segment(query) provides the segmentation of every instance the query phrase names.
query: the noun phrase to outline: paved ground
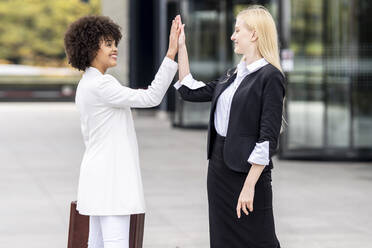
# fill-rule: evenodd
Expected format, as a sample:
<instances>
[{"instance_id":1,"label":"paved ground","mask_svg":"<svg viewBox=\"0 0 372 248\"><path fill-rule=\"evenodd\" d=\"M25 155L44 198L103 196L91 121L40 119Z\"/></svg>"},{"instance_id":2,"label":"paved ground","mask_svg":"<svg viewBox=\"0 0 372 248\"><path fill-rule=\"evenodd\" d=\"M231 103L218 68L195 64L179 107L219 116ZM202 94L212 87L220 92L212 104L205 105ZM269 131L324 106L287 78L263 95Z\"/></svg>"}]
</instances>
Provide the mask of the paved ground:
<instances>
[{"instance_id":1,"label":"paved ground","mask_svg":"<svg viewBox=\"0 0 372 248\"><path fill-rule=\"evenodd\" d=\"M80 162L83 152L83 144L80 134L78 114L72 103L0 103L0 110L0 247L9 248L58 248L67 247L69 208L70 201L75 199ZM276 167L273 172L274 203L277 233L283 248L372 248L372 163L331 163L284 161L276 161ZM206 189L206 131L172 129L168 120L150 116L142 112L135 114L135 120L140 149L141 163L147 206L144 248L208 248L208 229Z\"/></svg>"}]
</instances>

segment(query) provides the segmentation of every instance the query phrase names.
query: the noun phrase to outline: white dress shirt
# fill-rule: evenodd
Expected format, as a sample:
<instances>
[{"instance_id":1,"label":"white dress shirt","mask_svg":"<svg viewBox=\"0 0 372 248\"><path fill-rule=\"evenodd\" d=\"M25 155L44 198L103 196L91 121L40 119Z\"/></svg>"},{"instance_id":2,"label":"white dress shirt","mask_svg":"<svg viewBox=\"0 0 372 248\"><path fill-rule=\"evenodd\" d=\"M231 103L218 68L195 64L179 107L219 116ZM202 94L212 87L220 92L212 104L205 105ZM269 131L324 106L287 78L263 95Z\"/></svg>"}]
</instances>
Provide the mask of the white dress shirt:
<instances>
[{"instance_id":1,"label":"white dress shirt","mask_svg":"<svg viewBox=\"0 0 372 248\"><path fill-rule=\"evenodd\" d=\"M178 69L177 63L166 57L163 61L152 83L146 90L140 89L132 89L122 85L112 76L108 74L103 75L99 70L93 67L87 68L78 84L75 102L80 114L81 129L86 147L80 169L77 200L77 210L84 215L126 215L145 212L145 206L139 162L137 140L131 111L131 107L151 107L159 105Z\"/></svg>"},{"instance_id":2,"label":"white dress shirt","mask_svg":"<svg viewBox=\"0 0 372 248\"><path fill-rule=\"evenodd\" d=\"M220 135L225 137L227 133L232 100L235 93L241 83L246 76L258 70L269 63L263 58L262 58L248 65L242 60L238 65L236 71L237 75L233 83L230 84L222 93L219 97L217 101L216 109L214 115L214 121L216 132ZM270 160L269 159L269 141L265 141L260 143L256 143L256 145L253 151L248 158L248 162L252 164L268 165ZM205 86L205 83L193 79L192 75L188 74L181 82L178 81L174 86L177 90L183 85L191 89L195 89L200 88Z\"/></svg>"}]
</instances>

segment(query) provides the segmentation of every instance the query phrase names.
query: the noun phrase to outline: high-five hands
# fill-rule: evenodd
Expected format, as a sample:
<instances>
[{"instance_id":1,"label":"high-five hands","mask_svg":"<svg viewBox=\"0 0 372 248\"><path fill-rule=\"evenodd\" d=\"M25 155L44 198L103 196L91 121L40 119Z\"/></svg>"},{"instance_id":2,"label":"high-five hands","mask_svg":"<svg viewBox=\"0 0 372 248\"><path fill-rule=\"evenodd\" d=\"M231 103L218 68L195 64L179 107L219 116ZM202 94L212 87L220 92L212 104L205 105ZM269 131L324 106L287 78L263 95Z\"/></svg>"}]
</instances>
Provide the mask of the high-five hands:
<instances>
[{"instance_id":1,"label":"high-five hands","mask_svg":"<svg viewBox=\"0 0 372 248\"><path fill-rule=\"evenodd\" d=\"M180 19L181 20L179 15L178 15L172 20L172 24L169 37L169 45L168 49L167 54L166 56L171 59L174 60L176 53L177 55L178 49L178 45L179 37L181 30L181 26L179 23Z\"/></svg>"}]
</instances>

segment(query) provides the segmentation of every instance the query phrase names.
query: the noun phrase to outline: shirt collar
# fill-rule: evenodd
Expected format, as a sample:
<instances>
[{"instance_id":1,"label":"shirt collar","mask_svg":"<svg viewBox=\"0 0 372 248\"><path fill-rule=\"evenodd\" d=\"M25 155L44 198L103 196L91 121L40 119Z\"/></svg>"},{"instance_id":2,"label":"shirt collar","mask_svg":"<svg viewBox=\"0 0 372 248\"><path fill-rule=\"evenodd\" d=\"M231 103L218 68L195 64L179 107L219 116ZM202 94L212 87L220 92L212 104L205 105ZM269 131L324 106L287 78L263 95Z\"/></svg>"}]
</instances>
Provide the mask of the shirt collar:
<instances>
[{"instance_id":1,"label":"shirt collar","mask_svg":"<svg viewBox=\"0 0 372 248\"><path fill-rule=\"evenodd\" d=\"M88 74L96 76L100 76L104 75L96 68L91 66L89 67L85 70L86 75L87 74Z\"/></svg>"},{"instance_id":2,"label":"shirt collar","mask_svg":"<svg viewBox=\"0 0 372 248\"><path fill-rule=\"evenodd\" d=\"M246 63L243 59L237 66L236 73L237 71L237 77L241 77L245 75L250 74L260 69L264 66L268 64L268 63L265 58L261 58L248 65Z\"/></svg>"},{"instance_id":3,"label":"shirt collar","mask_svg":"<svg viewBox=\"0 0 372 248\"><path fill-rule=\"evenodd\" d=\"M250 64L246 66L246 67L250 74L251 73L252 73L258 70L264 66L268 64L268 63L265 58L260 58L262 59L257 60Z\"/></svg>"},{"instance_id":4,"label":"shirt collar","mask_svg":"<svg viewBox=\"0 0 372 248\"><path fill-rule=\"evenodd\" d=\"M245 61L241 61L237 66L237 76L238 78L246 74L249 74L249 72L247 68L246 62Z\"/></svg>"}]
</instances>

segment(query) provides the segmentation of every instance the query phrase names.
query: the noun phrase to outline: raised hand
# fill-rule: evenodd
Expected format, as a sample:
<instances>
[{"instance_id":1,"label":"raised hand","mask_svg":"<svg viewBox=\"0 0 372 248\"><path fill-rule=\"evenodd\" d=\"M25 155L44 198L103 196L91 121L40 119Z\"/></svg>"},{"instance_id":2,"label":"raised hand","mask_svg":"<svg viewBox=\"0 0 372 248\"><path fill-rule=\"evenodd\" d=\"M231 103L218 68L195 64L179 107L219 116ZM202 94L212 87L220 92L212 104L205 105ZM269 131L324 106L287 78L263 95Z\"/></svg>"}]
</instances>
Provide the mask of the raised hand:
<instances>
[{"instance_id":1,"label":"raised hand","mask_svg":"<svg viewBox=\"0 0 372 248\"><path fill-rule=\"evenodd\" d=\"M178 22L179 27L180 29L180 33L178 41L178 46L179 48L185 46L185 38L186 40L185 35L184 28L185 24L182 24L181 16L179 14L176 18L176 19Z\"/></svg>"},{"instance_id":2,"label":"raised hand","mask_svg":"<svg viewBox=\"0 0 372 248\"><path fill-rule=\"evenodd\" d=\"M179 22L177 17L181 18L179 16L179 15L172 20L172 24L169 37L169 45L167 53L167 57L171 58L173 61L176 55L178 51L178 44L179 36L181 29L181 28L178 22Z\"/></svg>"}]
</instances>

